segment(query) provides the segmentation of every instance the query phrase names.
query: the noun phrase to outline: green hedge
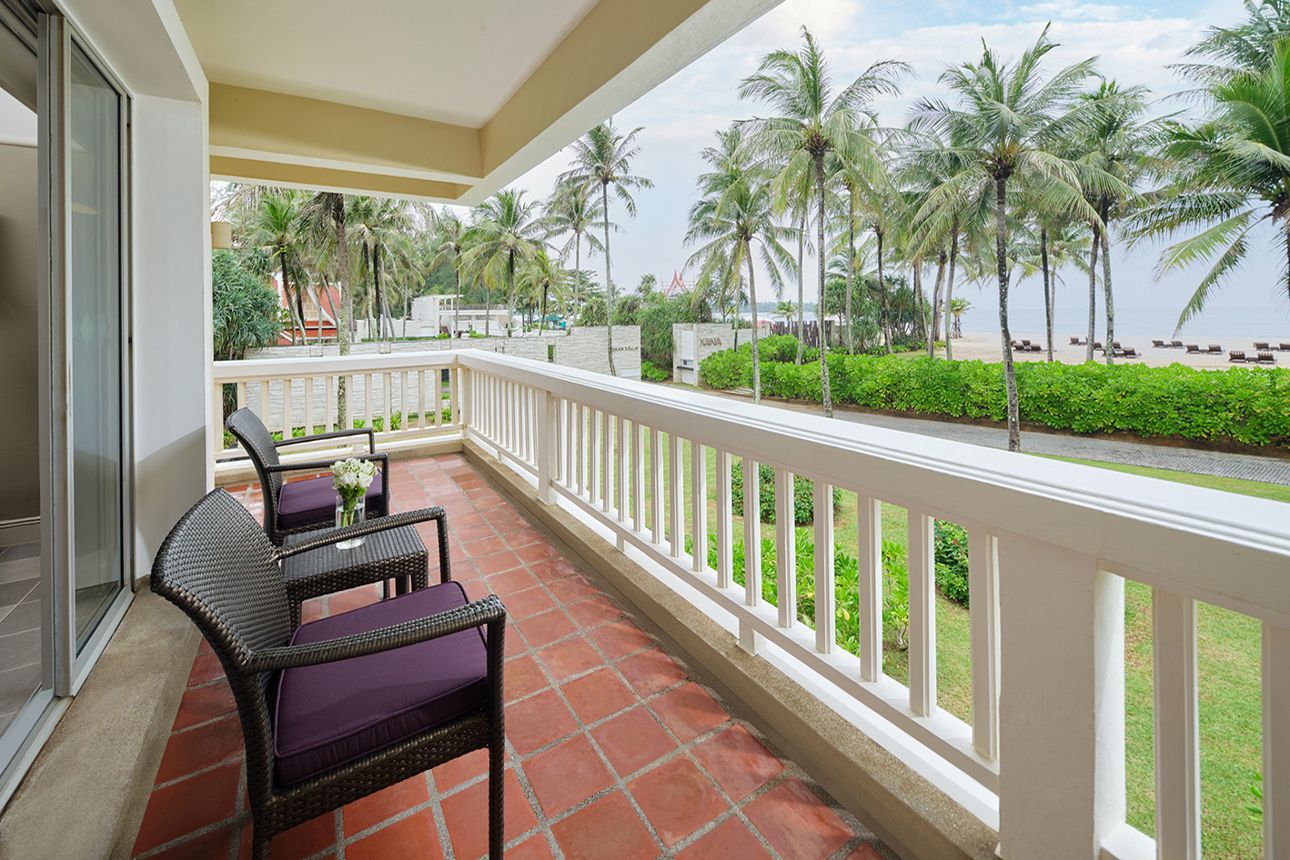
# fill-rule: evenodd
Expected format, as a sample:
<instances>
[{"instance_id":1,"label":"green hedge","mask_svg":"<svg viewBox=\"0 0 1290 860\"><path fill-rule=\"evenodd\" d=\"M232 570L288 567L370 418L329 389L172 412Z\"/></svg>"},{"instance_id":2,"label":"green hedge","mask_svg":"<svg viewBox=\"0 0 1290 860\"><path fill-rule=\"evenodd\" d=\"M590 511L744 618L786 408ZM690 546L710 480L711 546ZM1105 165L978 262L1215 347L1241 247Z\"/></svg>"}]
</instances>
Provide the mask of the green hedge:
<instances>
[{"instance_id":1,"label":"green hedge","mask_svg":"<svg viewBox=\"0 0 1290 860\"><path fill-rule=\"evenodd\" d=\"M1016 365L1021 420L1077 433L1129 432L1144 437L1167 437L1212 441L1233 441L1256 446L1290 445L1290 368L1235 368L1218 371L1177 366L1157 367L1125 362L1116 365L1027 362ZM1000 421L1007 420L1002 364L994 363L832 353L828 359L834 401L872 409ZM770 361L762 351L762 393L767 396L820 401L821 395L818 363L795 365L790 361ZM700 364L701 381L709 387L727 389L751 386L751 352L742 348L713 354ZM785 344L775 343L776 355L786 352Z\"/></svg>"}]
</instances>

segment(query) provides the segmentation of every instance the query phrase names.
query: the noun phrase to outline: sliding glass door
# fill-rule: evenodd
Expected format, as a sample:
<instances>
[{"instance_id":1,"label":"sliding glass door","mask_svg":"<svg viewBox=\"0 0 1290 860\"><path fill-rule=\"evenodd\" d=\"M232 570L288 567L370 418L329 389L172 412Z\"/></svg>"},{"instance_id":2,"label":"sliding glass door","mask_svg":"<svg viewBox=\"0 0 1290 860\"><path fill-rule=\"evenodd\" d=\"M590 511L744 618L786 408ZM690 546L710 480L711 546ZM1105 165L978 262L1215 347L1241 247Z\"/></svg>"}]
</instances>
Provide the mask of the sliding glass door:
<instances>
[{"instance_id":1,"label":"sliding glass door","mask_svg":"<svg viewBox=\"0 0 1290 860\"><path fill-rule=\"evenodd\" d=\"M0 150L0 182L23 175L29 183L31 234L24 242L6 242L8 223L0 224L0 251L29 254L32 319L0 328L0 347L15 348L15 332L32 332L32 404L6 394L9 425L28 428L35 442L25 456L30 464L33 511L0 508L0 607L0 805L4 804L67 703L78 691L129 604L132 517L129 435L128 216L128 98L104 65L50 4L0 0L0 88L13 91L10 102L0 99L0 122L14 114L14 102L34 110L34 141L27 142L29 162L9 170L23 155ZM16 193L5 196L0 215L10 215L20 201ZM16 545L14 522L28 527L27 546ZM19 306L0 293L0 315ZM18 279L5 270L5 288L13 290ZM20 491L6 471L5 480L15 497Z\"/></svg>"},{"instance_id":2,"label":"sliding glass door","mask_svg":"<svg viewBox=\"0 0 1290 860\"><path fill-rule=\"evenodd\" d=\"M121 172L123 98L75 41L71 42L67 96L69 151L68 275L67 340L70 367L68 436L72 525L72 562L74 605L71 615L75 648L79 654L123 587L124 462L123 409L122 181Z\"/></svg>"}]
</instances>

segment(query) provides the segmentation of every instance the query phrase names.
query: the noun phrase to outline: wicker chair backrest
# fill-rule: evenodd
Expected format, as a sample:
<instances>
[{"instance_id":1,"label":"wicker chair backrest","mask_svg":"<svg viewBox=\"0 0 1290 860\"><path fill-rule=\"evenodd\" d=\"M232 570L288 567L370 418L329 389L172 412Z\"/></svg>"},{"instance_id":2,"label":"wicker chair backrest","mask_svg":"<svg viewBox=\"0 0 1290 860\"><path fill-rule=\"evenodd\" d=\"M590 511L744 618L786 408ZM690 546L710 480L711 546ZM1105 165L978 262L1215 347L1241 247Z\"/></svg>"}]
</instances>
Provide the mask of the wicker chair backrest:
<instances>
[{"instance_id":1,"label":"wicker chair backrest","mask_svg":"<svg viewBox=\"0 0 1290 860\"><path fill-rule=\"evenodd\" d=\"M241 444L248 454L254 465L262 487L268 492L272 492L272 501L276 504L283 480L281 473L266 473L265 466L272 465L276 466L280 463L276 446L271 434L258 416L248 408L244 407L235 411L226 421L226 427ZM266 498L266 511L269 502Z\"/></svg>"}]
</instances>

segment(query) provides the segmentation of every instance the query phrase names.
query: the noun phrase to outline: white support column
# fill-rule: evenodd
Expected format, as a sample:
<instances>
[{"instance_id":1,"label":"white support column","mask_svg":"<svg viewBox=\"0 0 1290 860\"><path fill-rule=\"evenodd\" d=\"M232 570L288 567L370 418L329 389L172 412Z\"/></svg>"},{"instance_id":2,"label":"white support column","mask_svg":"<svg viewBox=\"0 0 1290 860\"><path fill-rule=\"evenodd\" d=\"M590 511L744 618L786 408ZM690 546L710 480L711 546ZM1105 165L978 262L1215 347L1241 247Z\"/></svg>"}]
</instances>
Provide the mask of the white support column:
<instances>
[{"instance_id":1,"label":"white support column","mask_svg":"<svg viewBox=\"0 0 1290 860\"><path fill-rule=\"evenodd\" d=\"M1190 598L1153 588L1152 599L1154 681L1156 838L1157 856L1161 860L1200 860L1200 772L1197 683L1196 602Z\"/></svg>"},{"instance_id":2,"label":"white support column","mask_svg":"<svg viewBox=\"0 0 1290 860\"><path fill-rule=\"evenodd\" d=\"M731 468L731 458L729 452L718 447L715 451L717 558L717 583L720 588L728 588L732 580L733 556Z\"/></svg>"},{"instance_id":3,"label":"white support column","mask_svg":"<svg viewBox=\"0 0 1290 860\"><path fill-rule=\"evenodd\" d=\"M796 535L794 509L794 476L785 469L775 468L776 564L778 625L785 628L794 627L796 620Z\"/></svg>"},{"instance_id":4,"label":"white support column","mask_svg":"<svg viewBox=\"0 0 1290 860\"><path fill-rule=\"evenodd\" d=\"M565 486L571 489L576 488L576 440L577 406L570 400L566 400L564 404L564 431L565 451L564 474Z\"/></svg>"},{"instance_id":5,"label":"white support column","mask_svg":"<svg viewBox=\"0 0 1290 860\"><path fill-rule=\"evenodd\" d=\"M970 530L969 535L969 579L972 683L973 687L973 745L978 754L990 760L998 759L999 731L998 727L999 679L999 604L997 550L994 535L982 530Z\"/></svg>"},{"instance_id":6,"label":"white support column","mask_svg":"<svg viewBox=\"0 0 1290 860\"><path fill-rule=\"evenodd\" d=\"M880 680L883 674L883 578L881 504L879 500L858 493L857 498L857 520L859 559L860 617L860 659L862 680L874 682Z\"/></svg>"},{"instance_id":7,"label":"white support column","mask_svg":"<svg viewBox=\"0 0 1290 860\"><path fill-rule=\"evenodd\" d=\"M743 497L745 604L751 607L757 607L762 603L761 584L760 523L760 499L759 470L756 462L744 457L742 461ZM750 653L756 654L760 648L761 636L741 619L740 626L740 647Z\"/></svg>"},{"instance_id":8,"label":"white support column","mask_svg":"<svg viewBox=\"0 0 1290 860\"><path fill-rule=\"evenodd\" d=\"M914 713L924 716L931 716L936 711L936 663L934 522L931 517L911 510L908 515L909 673L910 706Z\"/></svg>"},{"instance_id":9,"label":"white support column","mask_svg":"<svg viewBox=\"0 0 1290 860\"><path fill-rule=\"evenodd\" d=\"M630 500L630 488L628 458L628 439L626 430L627 420L620 416L616 423L616 444L615 473L614 477L616 493L615 504L617 511L617 522L622 523L627 522Z\"/></svg>"},{"instance_id":10,"label":"white support column","mask_svg":"<svg viewBox=\"0 0 1290 860\"><path fill-rule=\"evenodd\" d=\"M574 461L576 493L581 497L585 495L586 487L586 472L587 450L586 427L586 410L581 404L574 404L575 430L575 456Z\"/></svg>"},{"instance_id":11,"label":"white support column","mask_svg":"<svg viewBox=\"0 0 1290 860\"><path fill-rule=\"evenodd\" d=\"M1290 629L1265 622L1262 627L1263 741L1263 788L1264 860L1287 860L1290 856Z\"/></svg>"},{"instance_id":12,"label":"white support column","mask_svg":"<svg viewBox=\"0 0 1290 860\"><path fill-rule=\"evenodd\" d=\"M708 548L706 469L706 460L703 447L697 440L691 440L690 446L691 458L691 499L692 569L697 573L701 573L707 568Z\"/></svg>"},{"instance_id":13,"label":"white support column","mask_svg":"<svg viewBox=\"0 0 1290 860\"><path fill-rule=\"evenodd\" d=\"M814 620L816 635L816 650L822 653L831 653L836 647L836 588L835 584L833 487L825 482L816 481L814 488L814 542L815 554L814 563L815 601Z\"/></svg>"},{"instance_id":14,"label":"white support column","mask_svg":"<svg viewBox=\"0 0 1290 860\"><path fill-rule=\"evenodd\" d=\"M539 501L549 505L553 500L552 485L557 471L559 451L558 442L558 401L553 394L545 392L537 392L536 411L537 446L536 457Z\"/></svg>"},{"instance_id":15,"label":"white support column","mask_svg":"<svg viewBox=\"0 0 1290 860\"><path fill-rule=\"evenodd\" d=\"M1103 839L1125 819L1124 678L1124 583L1120 577L1101 571L1094 557L1050 545L1026 536L1004 532L998 536L1000 587L1001 689L1007 691L1000 699L1000 856L1006 860L1041 857L1053 860L1089 860L1098 856Z\"/></svg>"}]
</instances>

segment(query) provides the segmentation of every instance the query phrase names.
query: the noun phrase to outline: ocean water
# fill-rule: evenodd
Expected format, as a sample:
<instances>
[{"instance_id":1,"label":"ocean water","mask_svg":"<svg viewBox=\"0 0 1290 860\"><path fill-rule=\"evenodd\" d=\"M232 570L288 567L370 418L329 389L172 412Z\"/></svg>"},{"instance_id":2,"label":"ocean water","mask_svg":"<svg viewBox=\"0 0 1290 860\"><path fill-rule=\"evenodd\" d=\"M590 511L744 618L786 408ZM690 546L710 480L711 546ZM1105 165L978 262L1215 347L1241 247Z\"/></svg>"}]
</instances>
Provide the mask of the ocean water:
<instances>
[{"instance_id":1,"label":"ocean water","mask_svg":"<svg viewBox=\"0 0 1290 860\"><path fill-rule=\"evenodd\" d=\"M1187 341L1202 340L1209 342L1229 341L1234 348L1249 347L1245 341L1290 341L1290 310L1286 307L1224 307L1217 303L1186 324L1176 337ZM1126 343L1131 339L1138 339L1137 347L1148 346L1151 339L1172 338L1179 311L1177 306L1129 306L1116 308L1115 339ZM1073 335L1085 336L1087 332L1087 306L1058 306L1055 311L1054 339L1063 344ZM1045 330L1045 316L1043 308L1023 307L1009 309L1009 328L1014 337L1041 338ZM997 307L972 307L963 317L962 330L975 334L996 334L999 330ZM1096 339L1103 339L1105 328L1104 311L1100 306L1097 310Z\"/></svg>"}]
</instances>

